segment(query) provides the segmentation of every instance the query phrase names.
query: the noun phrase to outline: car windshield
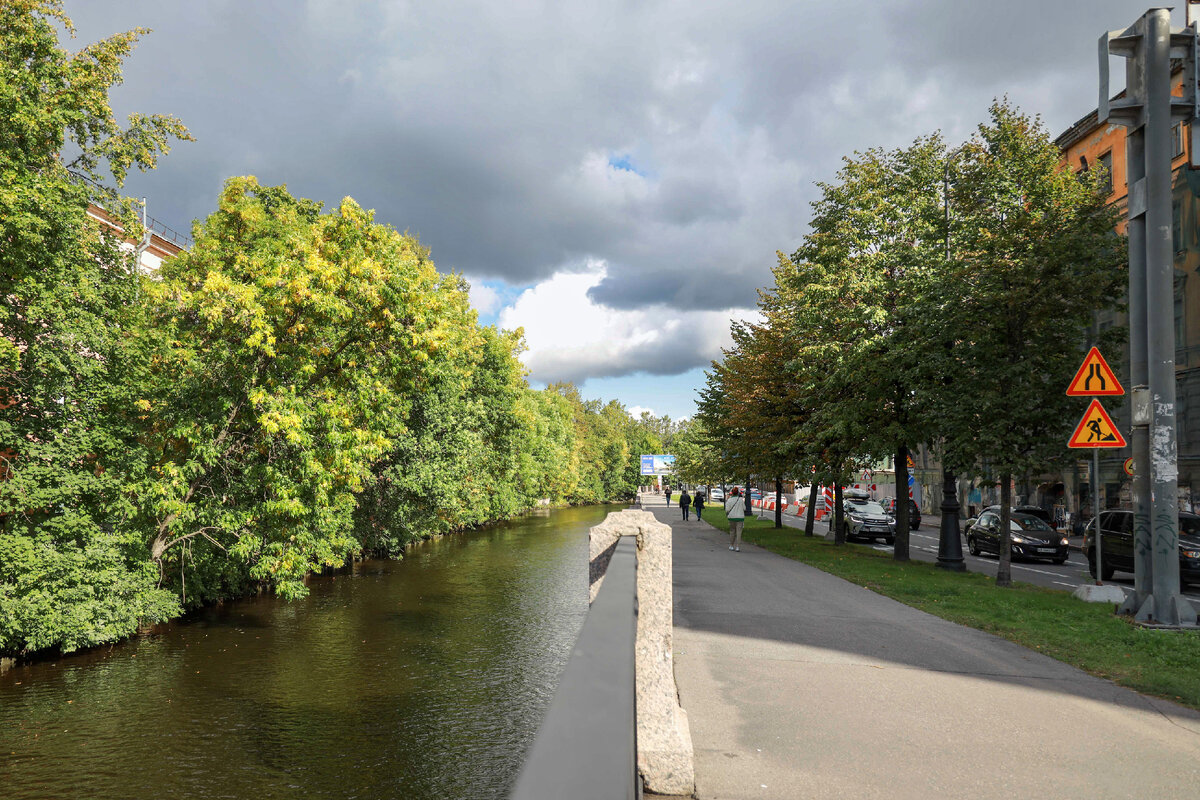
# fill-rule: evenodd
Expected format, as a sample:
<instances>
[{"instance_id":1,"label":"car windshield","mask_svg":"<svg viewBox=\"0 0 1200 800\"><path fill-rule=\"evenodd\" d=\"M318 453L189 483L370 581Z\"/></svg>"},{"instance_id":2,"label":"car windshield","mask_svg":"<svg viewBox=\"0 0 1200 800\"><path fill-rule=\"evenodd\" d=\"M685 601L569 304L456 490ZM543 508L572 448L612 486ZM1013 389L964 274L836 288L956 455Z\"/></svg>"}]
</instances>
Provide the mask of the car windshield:
<instances>
[{"instance_id":1,"label":"car windshield","mask_svg":"<svg viewBox=\"0 0 1200 800\"><path fill-rule=\"evenodd\" d=\"M1041 532L1053 530L1047 523L1039 518L1031 516L1023 516L1019 517L1015 517L1011 520L1012 526L1012 530L1017 531L1024 530Z\"/></svg>"},{"instance_id":2,"label":"car windshield","mask_svg":"<svg viewBox=\"0 0 1200 800\"><path fill-rule=\"evenodd\" d=\"M1180 515L1179 519L1180 527L1180 533L1187 536L1200 537L1200 517L1193 517Z\"/></svg>"},{"instance_id":3,"label":"car windshield","mask_svg":"<svg viewBox=\"0 0 1200 800\"><path fill-rule=\"evenodd\" d=\"M886 513L883 508L879 503L871 501L848 501L849 511L862 514L882 515Z\"/></svg>"}]
</instances>

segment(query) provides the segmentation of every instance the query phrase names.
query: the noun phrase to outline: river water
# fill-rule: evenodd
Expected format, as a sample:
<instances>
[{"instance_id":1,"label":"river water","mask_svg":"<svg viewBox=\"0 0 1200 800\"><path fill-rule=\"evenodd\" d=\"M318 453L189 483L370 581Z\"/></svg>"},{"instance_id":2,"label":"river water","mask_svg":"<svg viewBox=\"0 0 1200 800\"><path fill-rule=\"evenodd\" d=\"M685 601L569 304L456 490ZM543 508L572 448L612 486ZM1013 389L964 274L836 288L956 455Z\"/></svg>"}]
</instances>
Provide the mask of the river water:
<instances>
[{"instance_id":1,"label":"river water","mask_svg":"<svg viewBox=\"0 0 1200 800\"><path fill-rule=\"evenodd\" d=\"M587 530L614 507L591 507L551 511L414 546L403 561L367 561L350 573L314 579L309 598L290 603L267 597L228 603L123 645L22 667L0 676L0 796L8 800L226 798L262 800L270 798L504 798L522 763L583 622L587 603Z\"/></svg>"}]
</instances>

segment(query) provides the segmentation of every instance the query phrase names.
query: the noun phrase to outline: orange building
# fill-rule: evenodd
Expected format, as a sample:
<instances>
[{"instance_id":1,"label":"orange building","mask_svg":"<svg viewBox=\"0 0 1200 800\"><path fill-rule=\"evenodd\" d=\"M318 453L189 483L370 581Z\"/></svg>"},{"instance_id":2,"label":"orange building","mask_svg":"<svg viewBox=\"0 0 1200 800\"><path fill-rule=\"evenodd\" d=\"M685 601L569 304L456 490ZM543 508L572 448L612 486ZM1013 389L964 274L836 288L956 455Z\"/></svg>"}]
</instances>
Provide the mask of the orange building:
<instances>
[{"instance_id":1,"label":"orange building","mask_svg":"<svg viewBox=\"0 0 1200 800\"><path fill-rule=\"evenodd\" d=\"M1178 419L1179 485L1180 508L1193 511L1194 501L1200 504L1200 274L1193 278L1200 270L1200 170L1190 168L1188 124L1178 122L1173 128L1173 241L1175 276L1175 297L1172 309L1157 309L1159 313L1172 313L1175 322ZM1126 127L1099 123L1095 110L1071 126L1056 139L1066 165L1075 170L1103 169L1110 175L1110 201L1123 213L1119 229L1124 231L1127 202ZM1121 465L1129 452L1123 450L1101 453L1101 499L1103 507L1127 507L1130 502L1130 485ZM1071 476L1064 475L1063 488L1081 498L1087 495L1087 462L1079 462ZM1126 387L1130 386L1128 354L1124 352L1108 356ZM1106 312L1097 321L1101 330L1128 323L1124 313ZM1123 430L1129 430L1129 403L1109 410ZM1177 72L1175 94L1182 95L1181 77Z\"/></svg>"}]
</instances>

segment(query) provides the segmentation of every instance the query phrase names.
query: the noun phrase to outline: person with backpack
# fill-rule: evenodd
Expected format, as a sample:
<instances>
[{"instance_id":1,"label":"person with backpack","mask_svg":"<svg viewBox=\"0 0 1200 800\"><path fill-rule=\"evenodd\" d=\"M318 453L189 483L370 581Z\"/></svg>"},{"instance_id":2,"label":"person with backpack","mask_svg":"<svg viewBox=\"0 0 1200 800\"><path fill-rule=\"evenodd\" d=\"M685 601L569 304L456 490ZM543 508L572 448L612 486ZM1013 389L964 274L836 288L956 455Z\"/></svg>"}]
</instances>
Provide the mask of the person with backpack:
<instances>
[{"instance_id":1,"label":"person with backpack","mask_svg":"<svg viewBox=\"0 0 1200 800\"><path fill-rule=\"evenodd\" d=\"M744 505L739 487L734 487L725 501L724 506L727 519L729 523L730 539L729 551L740 552L740 542L744 525L745 516Z\"/></svg>"},{"instance_id":2,"label":"person with backpack","mask_svg":"<svg viewBox=\"0 0 1200 800\"><path fill-rule=\"evenodd\" d=\"M693 498L693 504L698 520L702 520L702 513L704 508L705 496L704 490L699 488Z\"/></svg>"}]
</instances>

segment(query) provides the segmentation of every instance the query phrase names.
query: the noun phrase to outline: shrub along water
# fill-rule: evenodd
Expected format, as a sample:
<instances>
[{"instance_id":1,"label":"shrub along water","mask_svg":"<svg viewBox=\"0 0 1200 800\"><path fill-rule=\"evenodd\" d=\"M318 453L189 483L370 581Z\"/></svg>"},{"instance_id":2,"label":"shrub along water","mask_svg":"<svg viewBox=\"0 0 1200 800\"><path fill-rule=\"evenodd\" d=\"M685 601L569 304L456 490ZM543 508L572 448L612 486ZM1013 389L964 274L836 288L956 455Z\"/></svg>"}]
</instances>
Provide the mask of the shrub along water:
<instances>
[{"instance_id":1,"label":"shrub along water","mask_svg":"<svg viewBox=\"0 0 1200 800\"><path fill-rule=\"evenodd\" d=\"M395 556L414 540L517 515L537 502L594 503L631 496L639 481L637 454L663 451L662 419L633 420L620 404L584 400L570 383L533 391L521 366L522 335L479 325L462 277L439 273L418 240L382 224L348 198L332 211L246 176L227 180L215 212L194 227L195 245L149 280L113 234L87 216L89 203L109 208L133 239L141 234L132 207L104 182L120 186L129 167L152 168L172 138L191 139L183 125L168 116L135 116L124 129L113 118L107 95L141 30L116 36L73 56L58 45L55 23L68 23L57 0L21 0L0 5L0 72L30 79L0 83L0 101L13 128L0 144L0 297L0 604L0 657L77 649L115 640L197 605L266 586L286 597L303 596L306 576L368 553ZM64 151L80 152L72 166L90 180L80 183L58 158Z\"/></svg>"}]
</instances>

